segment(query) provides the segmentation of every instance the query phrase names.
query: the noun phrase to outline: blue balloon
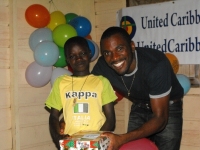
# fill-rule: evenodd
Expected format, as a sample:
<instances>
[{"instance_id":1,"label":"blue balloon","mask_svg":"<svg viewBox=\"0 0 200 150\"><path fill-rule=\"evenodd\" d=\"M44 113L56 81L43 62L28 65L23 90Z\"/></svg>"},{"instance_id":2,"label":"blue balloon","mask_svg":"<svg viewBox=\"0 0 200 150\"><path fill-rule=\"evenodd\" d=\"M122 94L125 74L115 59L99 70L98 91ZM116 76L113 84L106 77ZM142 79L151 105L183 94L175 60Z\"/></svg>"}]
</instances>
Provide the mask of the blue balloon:
<instances>
[{"instance_id":1,"label":"blue balloon","mask_svg":"<svg viewBox=\"0 0 200 150\"><path fill-rule=\"evenodd\" d=\"M82 16L80 16L73 18L69 23L70 25L74 27L79 37L80 36L85 37L90 34L92 26L91 27L91 22L86 18Z\"/></svg>"},{"instance_id":2,"label":"blue balloon","mask_svg":"<svg viewBox=\"0 0 200 150\"><path fill-rule=\"evenodd\" d=\"M184 95L186 95L190 89L191 85L190 81L188 77L182 74L176 74L176 76L179 82L183 88L184 90Z\"/></svg>"},{"instance_id":3,"label":"blue balloon","mask_svg":"<svg viewBox=\"0 0 200 150\"><path fill-rule=\"evenodd\" d=\"M49 41L44 41L42 42L36 46L36 48L34 52L34 58L36 62L40 65L45 67L52 66L54 64L55 64L59 57L59 49L57 45L53 42Z\"/></svg>"},{"instance_id":4,"label":"blue balloon","mask_svg":"<svg viewBox=\"0 0 200 150\"><path fill-rule=\"evenodd\" d=\"M86 39L88 43L89 47L91 51L91 58L94 56L95 52L95 47L93 43L92 44L91 40Z\"/></svg>"},{"instance_id":5,"label":"blue balloon","mask_svg":"<svg viewBox=\"0 0 200 150\"><path fill-rule=\"evenodd\" d=\"M41 28L37 29L30 35L29 40L29 47L32 48L30 49L34 51L37 45L42 42L45 41L53 41L52 32L49 28Z\"/></svg>"},{"instance_id":6,"label":"blue balloon","mask_svg":"<svg viewBox=\"0 0 200 150\"><path fill-rule=\"evenodd\" d=\"M93 44L95 48L95 52L92 58L91 57L91 62L92 62L98 58L99 54L99 48L97 44L92 40L90 40Z\"/></svg>"}]
</instances>

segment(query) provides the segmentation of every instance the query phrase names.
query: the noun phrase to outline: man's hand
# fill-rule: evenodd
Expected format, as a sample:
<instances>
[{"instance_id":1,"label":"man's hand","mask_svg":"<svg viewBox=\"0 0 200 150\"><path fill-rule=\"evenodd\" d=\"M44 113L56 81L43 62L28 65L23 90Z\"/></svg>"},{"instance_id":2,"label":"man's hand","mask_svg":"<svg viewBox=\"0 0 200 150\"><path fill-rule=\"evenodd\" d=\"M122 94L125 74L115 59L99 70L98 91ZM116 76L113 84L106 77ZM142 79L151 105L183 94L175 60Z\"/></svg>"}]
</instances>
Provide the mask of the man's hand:
<instances>
[{"instance_id":1,"label":"man's hand","mask_svg":"<svg viewBox=\"0 0 200 150\"><path fill-rule=\"evenodd\" d=\"M101 134L102 137L106 137L109 138L110 142L109 143L108 149L106 150L119 150L119 149L122 145L123 144L121 138L121 136L119 135L114 134L110 132L105 132Z\"/></svg>"}]
</instances>

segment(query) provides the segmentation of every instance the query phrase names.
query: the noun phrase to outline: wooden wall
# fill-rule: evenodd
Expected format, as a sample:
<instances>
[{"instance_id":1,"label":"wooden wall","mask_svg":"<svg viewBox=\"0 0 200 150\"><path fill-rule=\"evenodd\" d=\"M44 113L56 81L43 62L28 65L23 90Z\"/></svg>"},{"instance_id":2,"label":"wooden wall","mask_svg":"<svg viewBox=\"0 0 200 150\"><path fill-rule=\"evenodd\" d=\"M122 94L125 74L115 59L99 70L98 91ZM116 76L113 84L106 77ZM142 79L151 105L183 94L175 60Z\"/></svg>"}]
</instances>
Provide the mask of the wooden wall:
<instances>
[{"instance_id":1,"label":"wooden wall","mask_svg":"<svg viewBox=\"0 0 200 150\"><path fill-rule=\"evenodd\" d=\"M40 4L44 6L48 9L50 8L50 4L48 0L39 0L31 1L17 0L13 1L5 0L0 3L0 15L1 19L0 26L0 38L1 64L0 74L2 78L0 86L0 95L3 101L0 102L0 121L1 119L0 128L0 136L5 138L0 138L0 149L2 150L6 149L23 150L40 150L44 149L55 150L55 147L50 136L48 126L48 119L49 113L44 108L44 103L49 93L51 88L50 84L40 88L34 88L27 83L25 77L25 72L28 65L34 61L32 51L29 47L28 41L31 34L36 28L31 27L25 20L25 11L31 4ZM79 15L85 16L92 22L94 22L94 0L89 0L85 1L81 0L75 2L67 0L55 0L54 3L56 7L51 7L50 13L58 9L65 14L71 12L73 12ZM91 34L93 37L93 32Z\"/></svg>"},{"instance_id":2,"label":"wooden wall","mask_svg":"<svg viewBox=\"0 0 200 150\"><path fill-rule=\"evenodd\" d=\"M11 109L10 90L10 46L9 27L9 6L8 8L9 3L8 0L3 0L5 1L1 1L0 6L0 80L0 98L1 96L0 105L0 137L1 135L0 144L0 149L10 149L12 148L12 144L11 121Z\"/></svg>"},{"instance_id":3,"label":"wooden wall","mask_svg":"<svg viewBox=\"0 0 200 150\"><path fill-rule=\"evenodd\" d=\"M50 84L40 88L31 87L26 81L25 76L25 70L30 63L34 61L32 51L29 47L28 41L30 35L35 29L26 22L24 14L26 9L33 4L40 4L44 6L48 9L50 8L49 0L1 0L0 7L0 75L1 79L0 84L0 95L1 99L0 104L0 150L56 150L50 136L48 128L48 119L49 113L44 108L44 103L49 93L51 88ZM126 6L126 0L54 0L55 7L65 14L71 12L87 17L92 22L92 30L91 35L93 40L99 44L99 40L102 33L107 27L116 25L116 11ZM200 148L199 142L200 138L200 130L199 126L200 120L199 113L200 113L199 109L200 87L196 88L192 88L188 94L184 97L184 130L181 150L196 150ZM122 99L115 107L117 120L117 125L115 133L126 133L128 117L130 109L130 104L126 99ZM49 12L56 11L52 6ZM91 70L95 62L95 60L91 65Z\"/></svg>"}]
</instances>

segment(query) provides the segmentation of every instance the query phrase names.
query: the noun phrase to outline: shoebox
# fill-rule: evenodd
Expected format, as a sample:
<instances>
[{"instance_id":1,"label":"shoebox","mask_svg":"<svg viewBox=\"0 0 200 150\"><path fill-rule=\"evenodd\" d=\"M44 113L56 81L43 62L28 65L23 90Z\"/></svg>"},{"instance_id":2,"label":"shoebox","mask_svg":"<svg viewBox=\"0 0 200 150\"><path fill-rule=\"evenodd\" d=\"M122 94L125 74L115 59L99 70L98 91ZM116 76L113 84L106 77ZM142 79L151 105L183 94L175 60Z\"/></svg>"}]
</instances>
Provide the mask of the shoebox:
<instances>
[{"instance_id":1,"label":"shoebox","mask_svg":"<svg viewBox=\"0 0 200 150\"><path fill-rule=\"evenodd\" d=\"M76 133L65 139L63 139L59 141L60 145L60 150L107 150L107 148L109 144L109 139L105 137L100 137L100 134L103 132L101 131L81 131L77 133Z\"/></svg>"}]
</instances>

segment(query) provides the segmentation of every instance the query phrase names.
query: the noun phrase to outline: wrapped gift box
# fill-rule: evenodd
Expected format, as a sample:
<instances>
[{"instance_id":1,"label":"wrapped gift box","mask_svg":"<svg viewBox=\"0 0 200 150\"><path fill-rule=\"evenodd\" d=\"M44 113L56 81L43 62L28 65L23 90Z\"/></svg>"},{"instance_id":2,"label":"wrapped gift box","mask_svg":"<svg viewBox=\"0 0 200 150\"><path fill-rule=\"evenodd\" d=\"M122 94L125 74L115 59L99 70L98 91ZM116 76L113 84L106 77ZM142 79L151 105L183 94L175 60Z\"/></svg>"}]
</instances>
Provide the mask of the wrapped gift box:
<instances>
[{"instance_id":1,"label":"wrapped gift box","mask_svg":"<svg viewBox=\"0 0 200 150\"><path fill-rule=\"evenodd\" d=\"M100 137L100 133L101 135L102 131L82 131L77 133L76 133L72 135L68 138L60 140L60 150L106 150L108 146L109 142L109 139L105 137Z\"/></svg>"}]
</instances>

